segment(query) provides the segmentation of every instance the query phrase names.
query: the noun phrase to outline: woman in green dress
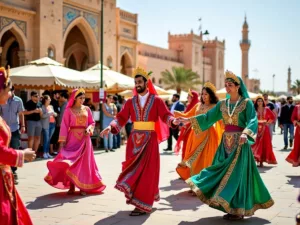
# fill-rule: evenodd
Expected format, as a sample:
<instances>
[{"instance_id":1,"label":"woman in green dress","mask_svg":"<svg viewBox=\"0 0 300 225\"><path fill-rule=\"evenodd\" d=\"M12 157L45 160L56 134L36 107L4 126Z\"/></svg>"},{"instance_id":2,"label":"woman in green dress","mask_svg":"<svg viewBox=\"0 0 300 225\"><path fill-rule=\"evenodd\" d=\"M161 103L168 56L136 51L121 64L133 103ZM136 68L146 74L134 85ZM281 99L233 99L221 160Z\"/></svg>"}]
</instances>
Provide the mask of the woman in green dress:
<instances>
[{"instance_id":1,"label":"woman in green dress","mask_svg":"<svg viewBox=\"0 0 300 225\"><path fill-rule=\"evenodd\" d=\"M206 113L188 119L180 118L183 123L191 123L196 134L209 128L218 120L223 119L225 126L225 131L211 166L203 170L199 174L189 178L186 182L200 199L203 202L214 208L227 213L223 218L227 220L239 220L244 218L244 216L252 216L256 210L270 208L274 203L258 172L250 145L254 144L257 131L258 123L254 106L250 99L246 88L241 78L228 71L225 74L225 84L226 90L230 97L217 103L217 105Z\"/></svg>"}]
</instances>

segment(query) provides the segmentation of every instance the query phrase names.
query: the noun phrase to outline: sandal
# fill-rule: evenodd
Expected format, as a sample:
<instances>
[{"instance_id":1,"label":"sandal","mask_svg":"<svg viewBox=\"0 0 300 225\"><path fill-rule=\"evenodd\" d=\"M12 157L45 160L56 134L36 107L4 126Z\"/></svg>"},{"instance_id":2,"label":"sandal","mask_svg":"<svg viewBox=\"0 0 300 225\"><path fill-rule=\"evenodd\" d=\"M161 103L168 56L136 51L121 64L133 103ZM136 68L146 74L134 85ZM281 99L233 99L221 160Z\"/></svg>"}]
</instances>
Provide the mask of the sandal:
<instances>
[{"instance_id":1,"label":"sandal","mask_svg":"<svg viewBox=\"0 0 300 225\"><path fill-rule=\"evenodd\" d=\"M128 215L131 216L137 216L146 215L146 212L134 210Z\"/></svg>"},{"instance_id":2,"label":"sandal","mask_svg":"<svg viewBox=\"0 0 300 225\"><path fill-rule=\"evenodd\" d=\"M70 188L67 193L69 195L73 195L75 193L75 189L74 188Z\"/></svg>"}]
</instances>

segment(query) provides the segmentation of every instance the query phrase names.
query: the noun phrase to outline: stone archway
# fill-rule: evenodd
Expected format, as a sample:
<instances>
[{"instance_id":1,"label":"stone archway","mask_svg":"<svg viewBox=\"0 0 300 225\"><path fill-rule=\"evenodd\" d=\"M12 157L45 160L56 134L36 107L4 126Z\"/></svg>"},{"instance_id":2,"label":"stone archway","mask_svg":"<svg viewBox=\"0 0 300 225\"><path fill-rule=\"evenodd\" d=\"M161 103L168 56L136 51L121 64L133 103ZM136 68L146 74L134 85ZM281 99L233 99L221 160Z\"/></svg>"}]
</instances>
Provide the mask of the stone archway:
<instances>
[{"instance_id":1,"label":"stone archway","mask_svg":"<svg viewBox=\"0 0 300 225\"><path fill-rule=\"evenodd\" d=\"M88 46L87 42L82 33L80 29L76 26L75 25L69 33L67 37L64 49L64 56L66 59L66 67L74 69L81 71L87 69L87 59L89 59L89 55Z\"/></svg>"},{"instance_id":2,"label":"stone archway","mask_svg":"<svg viewBox=\"0 0 300 225\"><path fill-rule=\"evenodd\" d=\"M12 23L1 30L0 35L0 47L1 51L0 58L0 66L6 66L8 65L13 68L14 67L21 66L27 64L29 55L29 53L25 51L25 42L26 36L25 38L24 33L19 29L15 23Z\"/></svg>"},{"instance_id":3,"label":"stone archway","mask_svg":"<svg viewBox=\"0 0 300 225\"><path fill-rule=\"evenodd\" d=\"M96 61L98 53L98 47L97 41L94 34L89 25L83 17L79 17L70 24L65 32L64 41L64 58L66 59L65 64L67 67L81 71L87 69L88 66L96 64Z\"/></svg>"},{"instance_id":4,"label":"stone archway","mask_svg":"<svg viewBox=\"0 0 300 225\"><path fill-rule=\"evenodd\" d=\"M129 53L127 52L126 52L122 55L120 63L121 67L120 73L121 72L123 74L131 76L133 71L134 70L133 65L132 59Z\"/></svg>"}]
</instances>

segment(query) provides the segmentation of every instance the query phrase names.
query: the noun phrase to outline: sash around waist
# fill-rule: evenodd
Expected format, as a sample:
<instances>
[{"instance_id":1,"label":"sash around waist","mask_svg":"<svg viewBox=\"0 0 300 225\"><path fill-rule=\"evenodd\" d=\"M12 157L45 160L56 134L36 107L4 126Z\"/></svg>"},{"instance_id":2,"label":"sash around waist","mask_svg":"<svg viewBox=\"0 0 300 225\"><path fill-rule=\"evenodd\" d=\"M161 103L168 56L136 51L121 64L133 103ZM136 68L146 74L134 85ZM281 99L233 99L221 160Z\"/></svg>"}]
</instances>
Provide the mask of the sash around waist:
<instances>
[{"instance_id":1,"label":"sash around waist","mask_svg":"<svg viewBox=\"0 0 300 225\"><path fill-rule=\"evenodd\" d=\"M133 122L133 129L136 130L147 130L154 131L155 129L155 122L151 121L145 122L147 121L135 121L137 122Z\"/></svg>"},{"instance_id":2,"label":"sash around waist","mask_svg":"<svg viewBox=\"0 0 300 225\"><path fill-rule=\"evenodd\" d=\"M70 130L79 129L86 129L86 127L84 126L70 126L69 130L70 128Z\"/></svg>"},{"instance_id":3,"label":"sash around waist","mask_svg":"<svg viewBox=\"0 0 300 225\"><path fill-rule=\"evenodd\" d=\"M225 128L225 132L241 132L245 129L243 128L238 126L232 125L226 125Z\"/></svg>"}]
</instances>

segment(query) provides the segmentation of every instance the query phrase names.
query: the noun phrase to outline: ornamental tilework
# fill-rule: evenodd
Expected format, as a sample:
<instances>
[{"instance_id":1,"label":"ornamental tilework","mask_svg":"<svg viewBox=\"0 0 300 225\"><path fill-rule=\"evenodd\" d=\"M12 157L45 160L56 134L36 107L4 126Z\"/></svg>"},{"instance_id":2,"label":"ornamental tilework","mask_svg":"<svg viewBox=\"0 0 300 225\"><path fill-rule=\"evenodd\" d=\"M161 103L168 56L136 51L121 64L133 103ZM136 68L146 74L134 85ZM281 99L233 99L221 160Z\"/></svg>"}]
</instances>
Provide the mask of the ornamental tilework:
<instances>
[{"instance_id":1,"label":"ornamental tilework","mask_svg":"<svg viewBox=\"0 0 300 225\"><path fill-rule=\"evenodd\" d=\"M17 20L10 18L0 16L0 31L1 31L6 27L13 23L14 23L18 26L25 36L26 38L27 36L27 23L25 21Z\"/></svg>"},{"instance_id":2,"label":"ornamental tilework","mask_svg":"<svg viewBox=\"0 0 300 225\"><path fill-rule=\"evenodd\" d=\"M64 6L63 9L63 34L64 34L68 27L70 23L76 19L77 18L81 16L80 11L80 10L66 6Z\"/></svg>"},{"instance_id":3,"label":"ornamental tilework","mask_svg":"<svg viewBox=\"0 0 300 225\"><path fill-rule=\"evenodd\" d=\"M99 31L98 26L98 18L97 16L87 12L85 12L84 11L83 16L87 21L91 27L97 39L98 39L98 35Z\"/></svg>"},{"instance_id":4,"label":"ornamental tilework","mask_svg":"<svg viewBox=\"0 0 300 225\"><path fill-rule=\"evenodd\" d=\"M63 33L64 35L69 25L76 19L80 17L82 17L87 21L94 33L96 37L97 40L99 36L98 20L98 16L94 14L87 12L68 6L64 6L63 9Z\"/></svg>"}]
</instances>

